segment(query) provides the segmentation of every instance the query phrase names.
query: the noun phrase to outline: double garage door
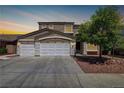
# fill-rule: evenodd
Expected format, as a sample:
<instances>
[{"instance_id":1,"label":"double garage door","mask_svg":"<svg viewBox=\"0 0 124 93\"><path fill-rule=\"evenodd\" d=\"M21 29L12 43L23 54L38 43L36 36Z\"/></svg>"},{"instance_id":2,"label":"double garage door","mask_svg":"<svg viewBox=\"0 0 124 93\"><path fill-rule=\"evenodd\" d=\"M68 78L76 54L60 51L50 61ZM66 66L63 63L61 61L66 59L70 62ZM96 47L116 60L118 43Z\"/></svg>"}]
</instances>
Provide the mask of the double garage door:
<instances>
[{"instance_id":1,"label":"double garage door","mask_svg":"<svg viewBox=\"0 0 124 93\"><path fill-rule=\"evenodd\" d=\"M57 55L55 56L60 55L64 55L62 56L66 55L70 55L70 44L68 43L41 43L40 46L40 53L41 57L43 55Z\"/></svg>"},{"instance_id":2,"label":"double garage door","mask_svg":"<svg viewBox=\"0 0 124 93\"><path fill-rule=\"evenodd\" d=\"M68 43L62 43L59 42L55 43L40 43L39 46L39 52L40 54L38 55L43 56L48 56L46 55L51 56L60 56L58 55L63 56L69 56L70 54L70 44ZM35 56L35 52L37 52L34 50L38 50L34 48L37 48L33 45L35 44L21 44L20 47L19 51L20 49L20 55L23 56Z\"/></svg>"}]
</instances>

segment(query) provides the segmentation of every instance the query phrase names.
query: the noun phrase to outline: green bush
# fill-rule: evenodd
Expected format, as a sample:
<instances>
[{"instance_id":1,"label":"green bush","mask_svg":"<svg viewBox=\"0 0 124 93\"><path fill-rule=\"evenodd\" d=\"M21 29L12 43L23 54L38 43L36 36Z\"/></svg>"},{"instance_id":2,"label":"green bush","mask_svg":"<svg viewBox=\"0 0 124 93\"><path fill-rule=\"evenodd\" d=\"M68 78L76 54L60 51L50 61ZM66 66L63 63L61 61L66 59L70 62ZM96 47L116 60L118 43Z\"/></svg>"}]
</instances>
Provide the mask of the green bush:
<instances>
[{"instance_id":1,"label":"green bush","mask_svg":"<svg viewBox=\"0 0 124 93\"><path fill-rule=\"evenodd\" d=\"M7 49L5 48L0 48L0 54L6 54L7 53Z\"/></svg>"}]
</instances>

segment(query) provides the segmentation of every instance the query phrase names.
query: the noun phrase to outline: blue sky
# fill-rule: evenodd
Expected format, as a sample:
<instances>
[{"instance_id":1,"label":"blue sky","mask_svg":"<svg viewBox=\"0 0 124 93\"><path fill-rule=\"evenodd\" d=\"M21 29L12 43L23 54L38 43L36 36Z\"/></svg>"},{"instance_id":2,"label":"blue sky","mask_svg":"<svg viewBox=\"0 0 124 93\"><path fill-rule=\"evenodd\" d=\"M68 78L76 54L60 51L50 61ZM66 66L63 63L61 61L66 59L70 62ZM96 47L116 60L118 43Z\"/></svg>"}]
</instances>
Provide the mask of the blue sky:
<instances>
[{"instance_id":1,"label":"blue sky","mask_svg":"<svg viewBox=\"0 0 124 93\"><path fill-rule=\"evenodd\" d=\"M26 32L30 32L38 29L38 25L37 22L42 21L40 22L49 21L65 21L76 22L74 23L79 24L85 22L87 20L89 20L92 15L96 10L97 9L103 6L93 6L79 5L71 6L73 5L63 6L47 6L43 5L39 6L36 5L32 6L22 6L16 5L18 6L0 6L0 24L3 26L0 28L12 31L15 31L13 30L20 32L18 31ZM123 16L124 14L124 6L119 6L119 11L120 11Z\"/></svg>"}]
</instances>

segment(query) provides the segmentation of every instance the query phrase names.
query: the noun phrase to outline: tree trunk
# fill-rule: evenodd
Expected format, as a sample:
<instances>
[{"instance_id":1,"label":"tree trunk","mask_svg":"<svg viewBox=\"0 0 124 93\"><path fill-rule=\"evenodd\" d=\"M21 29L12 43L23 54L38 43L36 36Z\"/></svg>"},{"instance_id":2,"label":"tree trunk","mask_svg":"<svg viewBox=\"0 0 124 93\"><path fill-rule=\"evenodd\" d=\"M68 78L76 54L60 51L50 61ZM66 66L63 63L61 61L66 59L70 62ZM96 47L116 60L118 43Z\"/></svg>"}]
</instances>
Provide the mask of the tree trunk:
<instances>
[{"instance_id":1,"label":"tree trunk","mask_svg":"<svg viewBox=\"0 0 124 93\"><path fill-rule=\"evenodd\" d=\"M102 58L102 46L100 44L99 49L99 58Z\"/></svg>"},{"instance_id":2,"label":"tree trunk","mask_svg":"<svg viewBox=\"0 0 124 93\"><path fill-rule=\"evenodd\" d=\"M113 44L112 55L112 59L114 56L114 46Z\"/></svg>"}]
</instances>

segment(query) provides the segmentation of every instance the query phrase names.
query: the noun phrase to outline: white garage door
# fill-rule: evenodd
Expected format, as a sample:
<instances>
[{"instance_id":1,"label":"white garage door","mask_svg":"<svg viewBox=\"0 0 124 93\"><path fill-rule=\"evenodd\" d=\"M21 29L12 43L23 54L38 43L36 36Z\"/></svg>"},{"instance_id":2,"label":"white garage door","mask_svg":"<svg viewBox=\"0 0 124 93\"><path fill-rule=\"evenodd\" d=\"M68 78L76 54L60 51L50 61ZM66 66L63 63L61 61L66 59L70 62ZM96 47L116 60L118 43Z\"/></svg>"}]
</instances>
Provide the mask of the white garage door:
<instances>
[{"instance_id":1,"label":"white garage door","mask_svg":"<svg viewBox=\"0 0 124 93\"><path fill-rule=\"evenodd\" d=\"M20 56L34 56L34 44L22 44L19 46Z\"/></svg>"},{"instance_id":2,"label":"white garage door","mask_svg":"<svg viewBox=\"0 0 124 93\"><path fill-rule=\"evenodd\" d=\"M40 46L40 55L43 56L47 55L52 56L59 56L59 55L63 56L67 56L68 55L69 57L70 53L70 44L68 43L61 43L57 42L59 43L41 43Z\"/></svg>"}]
</instances>

